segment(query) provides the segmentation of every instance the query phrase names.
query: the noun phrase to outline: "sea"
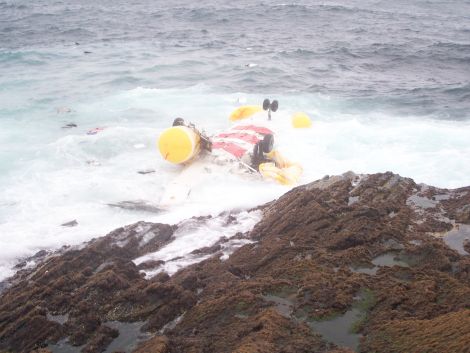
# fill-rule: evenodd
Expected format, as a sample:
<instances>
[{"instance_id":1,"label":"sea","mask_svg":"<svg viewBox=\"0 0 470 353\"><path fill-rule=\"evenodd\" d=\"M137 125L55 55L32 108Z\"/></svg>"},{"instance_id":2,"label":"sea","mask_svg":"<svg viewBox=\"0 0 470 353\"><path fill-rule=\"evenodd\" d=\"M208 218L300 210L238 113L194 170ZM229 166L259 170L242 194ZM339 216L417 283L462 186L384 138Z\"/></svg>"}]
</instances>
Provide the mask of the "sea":
<instances>
[{"instance_id":1,"label":"sea","mask_svg":"<svg viewBox=\"0 0 470 353\"><path fill-rule=\"evenodd\" d=\"M280 152L304 166L300 184L352 170L357 173L393 172L441 188L456 188L470 185L470 0L338 0L281 2L259 1L64 0L0 0L0 281L15 273L14 266L41 250L53 251L64 246L76 246L124 225L139 221L177 223L195 216L215 215L232 210L240 214L240 229L249 229L261 216L249 209L277 198L293 187L231 175L218 176L194 189L186 203L160 213L112 208L108 204L135 199L156 204L167 186L182 169L163 160L156 147L159 134L180 116L211 135L230 127L229 114L240 105L261 104L264 98L279 100L279 109L272 118L287 124L293 112L304 112L312 119L312 128L300 130L286 128L275 138ZM184 236L171 250L174 257L184 255L197 246L208 245L238 230L215 221ZM163 251L161 259L170 256Z\"/></svg>"}]
</instances>

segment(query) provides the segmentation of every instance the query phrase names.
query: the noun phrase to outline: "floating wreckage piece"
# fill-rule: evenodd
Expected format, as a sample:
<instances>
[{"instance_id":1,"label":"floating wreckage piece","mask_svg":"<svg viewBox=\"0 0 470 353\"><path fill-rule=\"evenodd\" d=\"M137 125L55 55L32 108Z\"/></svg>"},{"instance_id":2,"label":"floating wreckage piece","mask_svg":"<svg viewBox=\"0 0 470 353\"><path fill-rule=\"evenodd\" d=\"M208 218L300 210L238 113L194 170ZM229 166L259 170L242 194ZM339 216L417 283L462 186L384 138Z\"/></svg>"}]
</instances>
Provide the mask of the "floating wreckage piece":
<instances>
[{"instance_id":1,"label":"floating wreckage piece","mask_svg":"<svg viewBox=\"0 0 470 353\"><path fill-rule=\"evenodd\" d=\"M148 174L154 173L157 172L153 169L146 169L144 170L140 170L136 172L143 175Z\"/></svg>"},{"instance_id":2,"label":"floating wreckage piece","mask_svg":"<svg viewBox=\"0 0 470 353\"><path fill-rule=\"evenodd\" d=\"M71 108L62 106L63 107L57 107L56 109L56 113L60 114L67 113L71 113L72 111L72 109Z\"/></svg>"},{"instance_id":3,"label":"floating wreckage piece","mask_svg":"<svg viewBox=\"0 0 470 353\"><path fill-rule=\"evenodd\" d=\"M142 211L154 213L159 213L163 211L162 209L145 201L140 200L137 200L133 201L123 201L115 203L108 203L107 205L111 207L119 208L127 210L138 211Z\"/></svg>"},{"instance_id":4,"label":"floating wreckage piece","mask_svg":"<svg viewBox=\"0 0 470 353\"><path fill-rule=\"evenodd\" d=\"M78 225L78 223L74 218L74 220L61 224L61 226L66 227L74 227Z\"/></svg>"}]
</instances>

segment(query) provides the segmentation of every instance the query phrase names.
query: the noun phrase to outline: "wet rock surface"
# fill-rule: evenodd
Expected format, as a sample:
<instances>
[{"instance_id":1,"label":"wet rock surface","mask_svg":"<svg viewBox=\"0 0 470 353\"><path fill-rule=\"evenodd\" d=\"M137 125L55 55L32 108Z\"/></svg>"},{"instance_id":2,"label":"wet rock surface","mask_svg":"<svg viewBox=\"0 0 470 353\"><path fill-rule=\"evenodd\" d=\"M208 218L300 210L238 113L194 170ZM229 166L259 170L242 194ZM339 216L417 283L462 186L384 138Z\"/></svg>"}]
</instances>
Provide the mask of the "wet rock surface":
<instances>
[{"instance_id":1,"label":"wet rock surface","mask_svg":"<svg viewBox=\"0 0 470 353\"><path fill-rule=\"evenodd\" d=\"M228 238L194 252L209 257L170 276L162 272L147 279L140 270L162 265L158 260L136 266L132 260L169 244L177 227L142 222L116 230L104 237L91 241L81 249L66 249L59 255L45 257L36 268L21 269L1 295L0 314L0 352L50 351L60 342L80 352L101 352L115 346L119 336L124 341L123 327L137 327L146 335L128 334L134 342L121 351L174 353L179 352L296 352L470 352L470 257L460 250L470 248L462 233L470 222L470 187L453 190L433 188L390 173L361 176L347 173L341 176L329 177L294 189L275 201L260 207L264 216L249 233L235 235L253 241L236 250L226 259L220 250Z\"/></svg>"}]
</instances>

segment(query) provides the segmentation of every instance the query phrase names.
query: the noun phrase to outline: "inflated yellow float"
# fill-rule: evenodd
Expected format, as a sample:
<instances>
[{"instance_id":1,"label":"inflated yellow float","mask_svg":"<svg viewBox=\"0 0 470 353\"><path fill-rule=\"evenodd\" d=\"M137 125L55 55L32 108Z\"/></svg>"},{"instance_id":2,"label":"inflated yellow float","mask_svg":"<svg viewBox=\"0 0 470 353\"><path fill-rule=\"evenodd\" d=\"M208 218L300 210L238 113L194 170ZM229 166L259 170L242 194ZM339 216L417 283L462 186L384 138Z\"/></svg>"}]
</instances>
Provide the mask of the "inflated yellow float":
<instances>
[{"instance_id":1,"label":"inflated yellow float","mask_svg":"<svg viewBox=\"0 0 470 353\"><path fill-rule=\"evenodd\" d=\"M199 133L196 130L186 126L173 126L163 131L158 140L158 148L163 158L168 161L175 164L181 164L189 161L199 154L200 150L200 142L201 138Z\"/></svg>"},{"instance_id":2,"label":"inflated yellow float","mask_svg":"<svg viewBox=\"0 0 470 353\"><path fill-rule=\"evenodd\" d=\"M292 124L294 128L307 128L311 127L312 122L308 115L302 112L296 112L298 113L294 113L292 117Z\"/></svg>"},{"instance_id":3,"label":"inflated yellow float","mask_svg":"<svg viewBox=\"0 0 470 353\"><path fill-rule=\"evenodd\" d=\"M242 106L234 110L231 114L229 118L230 121L235 121L244 119L249 117L263 110L262 106L248 105L246 106Z\"/></svg>"},{"instance_id":4,"label":"inflated yellow float","mask_svg":"<svg viewBox=\"0 0 470 353\"><path fill-rule=\"evenodd\" d=\"M263 178L273 180L283 185L289 185L296 184L302 175L303 169L300 164L291 162L280 154L276 149L266 155L266 157L273 160L275 162L261 163L259 166L259 171Z\"/></svg>"}]
</instances>

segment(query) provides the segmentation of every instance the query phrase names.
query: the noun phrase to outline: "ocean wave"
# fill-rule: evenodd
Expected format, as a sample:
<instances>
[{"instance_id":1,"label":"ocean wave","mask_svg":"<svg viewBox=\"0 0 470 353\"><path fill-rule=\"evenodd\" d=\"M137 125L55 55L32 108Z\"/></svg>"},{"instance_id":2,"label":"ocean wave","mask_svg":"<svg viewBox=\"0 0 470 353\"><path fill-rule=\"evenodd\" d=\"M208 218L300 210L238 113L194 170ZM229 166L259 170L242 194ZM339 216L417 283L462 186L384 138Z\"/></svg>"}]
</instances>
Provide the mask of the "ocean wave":
<instances>
[{"instance_id":1,"label":"ocean wave","mask_svg":"<svg viewBox=\"0 0 470 353\"><path fill-rule=\"evenodd\" d=\"M469 93L470 95L470 83L466 83L452 88L444 89L444 92L451 95L466 95L467 98Z\"/></svg>"},{"instance_id":2,"label":"ocean wave","mask_svg":"<svg viewBox=\"0 0 470 353\"><path fill-rule=\"evenodd\" d=\"M402 12L395 8L395 9L386 10L385 7L374 6L367 7L355 6L347 4L312 4L290 3L282 3L280 4L274 4L266 5L278 11L284 11L288 12L292 11L300 15L304 15L310 13L318 15L320 11L330 14L351 15L360 17L365 14L383 17L386 18L401 18L401 20L407 18L414 17L417 15L406 12Z\"/></svg>"},{"instance_id":3,"label":"ocean wave","mask_svg":"<svg viewBox=\"0 0 470 353\"><path fill-rule=\"evenodd\" d=\"M202 48L223 48L228 44L224 41L220 40L211 40L211 41L203 43L201 45Z\"/></svg>"},{"instance_id":4,"label":"ocean wave","mask_svg":"<svg viewBox=\"0 0 470 353\"><path fill-rule=\"evenodd\" d=\"M18 28L18 27L11 26L7 26L3 28L0 31L0 32L7 33L13 32L19 29Z\"/></svg>"},{"instance_id":5,"label":"ocean wave","mask_svg":"<svg viewBox=\"0 0 470 353\"><path fill-rule=\"evenodd\" d=\"M449 50L453 50L466 52L470 54L470 43L449 42L436 42L438 43L434 43L429 47L433 48Z\"/></svg>"},{"instance_id":6,"label":"ocean wave","mask_svg":"<svg viewBox=\"0 0 470 353\"><path fill-rule=\"evenodd\" d=\"M37 21L43 21L45 20L49 25L50 23L49 21L53 19L54 18L59 18L60 14L48 13L33 13L31 14L27 14L21 17L15 18L10 20L9 22L17 23L20 22L26 23L33 24ZM40 25L38 24L40 23L36 24L34 25Z\"/></svg>"},{"instance_id":7,"label":"ocean wave","mask_svg":"<svg viewBox=\"0 0 470 353\"><path fill-rule=\"evenodd\" d=\"M339 43L337 43L331 48L326 50L323 54L326 54L338 56L345 58L349 57L350 58L358 58L361 56L356 53L355 53L353 49L343 46ZM347 65L342 65L345 66Z\"/></svg>"},{"instance_id":8,"label":"ocean wave","mask_svg":"<svg viewBox=\"0 0 470 353\"><path fill-rule=\"evenodd\" d=\"M305 57L309 57L313 55L317 54L314 50L298 48L297 49L289 50L283 50L279 52L280 55L288 57L293 55L298 56Z\"/></svg>"},{"instance_id":9,"label":"ocean wave","mask_svg":"<svg viewBox=\"0 0 470 353\"><path fill-rule=\"evenodd\" d=\"M96 32L90 31L89 29L80 27L74 27L76 28L71 28L63 30L62 29L60 33L63 35L68 36L86 37L93 37L97 36Z\"/></svg>"},{"instance_id":10,"label":"ocean wave","mask_svg":"<svg viewBox=\"0 0 470 353\"><path fill-rule=\"evenodd\" d=\"M9 63L27 65L42 65L46 64L47 59L40 54L41 53L35 52L9 52L11 51L1 52L0 50L0 63Z\"/></svg>"},{"instance_id":11,"label":"ocean wave","mask_svg":"<svg viewBox=\"0 0 470 353\"><path fill-rule=\"evenodd\" d=\"M177 175L178 169L165 163L159 156L155 148L155 139L162 130L170 125L174 116L181 116L212 133L228 127L230 111L238 106L240 97L245 97L247 104L260 104L266 91L253 95L243 92L220 93L219 87L206 87L199 85L184 89L156 89L138 88L127 90L108 90L109 94L98 97L91 95L84 101L72 101L74 113L67 115L51 115L51 109L23 111L24 119L0 119L0 136L3 146L11 152L0 164L12 173L4 177L0 193L1 199L8 203L7 216L1 227L3 233L18 236L18 243L27 248L42 246L45 241L56 244L85 241L95 235L142 216L136 213L113 210L106 206L108 202L137 199L158 201L165 184ZM429 116L403 115L387 112L387 102L366 92L368 99L349 99L298 92L293 94L277 94L270 97L280 100L280 110L273 115L273 123L285 129L276 138L283 153L303 163L306 182L320 178L326 174L336 174L352 169L359 173L393 169L420 182L432 183L447 187L467 185L470 171L469 122L435 121ZM228 175L211 185L206 185L192 193L188 206L191 212L210 214L237 203L250 207L277 197L281 190L268 183L255 183ZM301 131L289 128L291 113L304 110L313 120L313 128ZM262 67L233 78L243 80L248 84L259 84L268 72ZM300 85L303 77L276 72L284 82L283 90ZM65 229L59 225L76 218L80 226L72 229ZM230 199L213 191L225 189L228 182L231 186ZM397 97L397 104L408 105L409 92L402 92L404 97ZM158 175L143 176L136 171L145 169L157 170ZM95 127L107 127L97 135L87 135L86 131ZM60 129L72 119L78 126L72 129ZM28 143L19 143L24 136L28 136ZM144 148L135 149L135 144L144 144ZM415 91L414 96L423 96L423 92ZM38 228L43 236L38 240Z\"/></svg>"},{"instance_id":12,"label":"ocean wave","mask_svg":"<svg viewBox=\"0 0 470 353\"><path fill-rule=\"evenodd\" d=\"M112 80L103 83L102 85L107 86L120 86L124 85L125 86L131 85L133 86L137 84L137 85L142 83L142 79L135 76L127 75L125 76L121 76Z\"/></svg>"},{"instance_id":13,"label":"ocean wave","mask_svg":"<svg viewBox=\"0 0 470 353\"><path fill-rule=\"evenodd\" d=\"M186 68L184 69L190 68L191 70L199 68L200 69L205 66L207 65L207 63L197 60L182 60L178 62L173 64L161 64L153 65L149 67L143 68L143 69L139 71L143 73L158 72L172 70L176 70Z\"/></svg>"},{"instance_id":14,"label":"ocean wave","mask_svg":"<svg viewBox=\"0 0 470 353\"><path fill-rule=\"evenodd\" d=\"M28 8L26 5L22 4L17 4L4 2L0 2L0 9L7 9L20 10L24 10Z\"/></svg>"}]
</instances>

